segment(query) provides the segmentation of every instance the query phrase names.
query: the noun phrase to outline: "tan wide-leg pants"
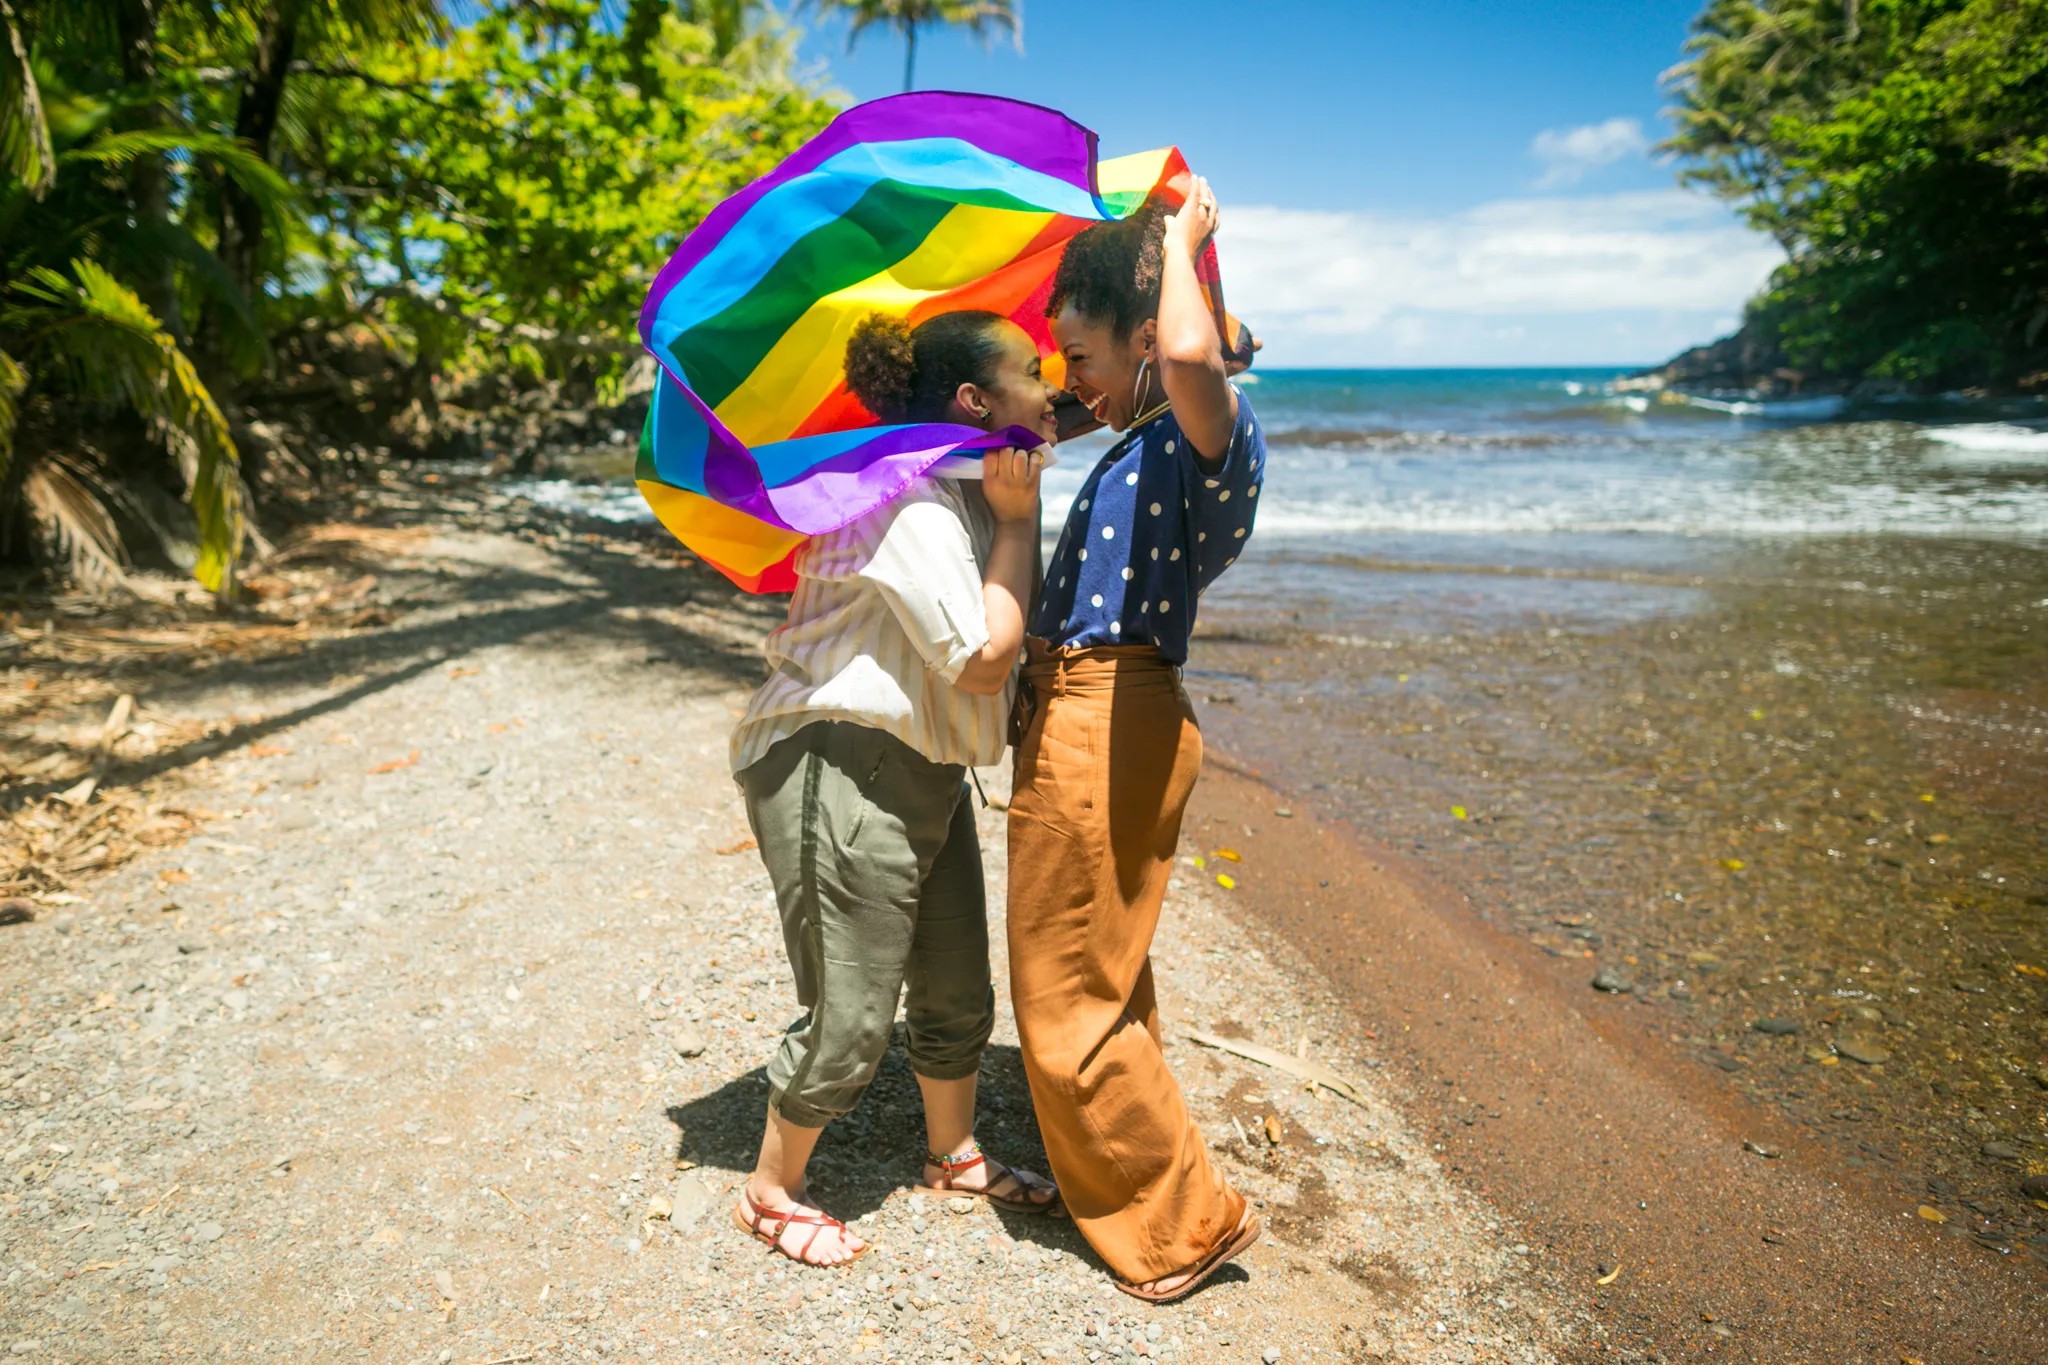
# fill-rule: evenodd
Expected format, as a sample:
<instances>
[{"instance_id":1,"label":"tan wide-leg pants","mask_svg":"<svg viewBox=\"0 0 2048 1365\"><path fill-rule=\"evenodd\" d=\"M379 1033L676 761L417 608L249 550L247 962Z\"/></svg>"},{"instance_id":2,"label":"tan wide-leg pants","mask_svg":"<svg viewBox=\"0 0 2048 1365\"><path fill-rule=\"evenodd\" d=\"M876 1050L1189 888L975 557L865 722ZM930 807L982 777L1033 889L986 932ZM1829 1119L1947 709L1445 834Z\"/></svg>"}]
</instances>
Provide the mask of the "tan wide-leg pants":
<instances>
[{"instance_id":1,"label":"tan wide-leg pants","mask_svg":"<svg viewBox=\"0 0 2048 1365\"><path fill-rule=\"evenodd\" d=\"M1114 1273L1133 1283L1157 1279L1198 1262L1236 1227L1245 1203L1212 1163L1163 1056L1149 958L1184 812L1202 760L1200 732L1175 671L1151 647L1113 647L1054 653L1034 639L1025 670L1037 705L1019 750L1009 823L1008 936L1013 998L1027 1073L1050 1165L1077 1225Z\"/></svg>"}]
</instances>

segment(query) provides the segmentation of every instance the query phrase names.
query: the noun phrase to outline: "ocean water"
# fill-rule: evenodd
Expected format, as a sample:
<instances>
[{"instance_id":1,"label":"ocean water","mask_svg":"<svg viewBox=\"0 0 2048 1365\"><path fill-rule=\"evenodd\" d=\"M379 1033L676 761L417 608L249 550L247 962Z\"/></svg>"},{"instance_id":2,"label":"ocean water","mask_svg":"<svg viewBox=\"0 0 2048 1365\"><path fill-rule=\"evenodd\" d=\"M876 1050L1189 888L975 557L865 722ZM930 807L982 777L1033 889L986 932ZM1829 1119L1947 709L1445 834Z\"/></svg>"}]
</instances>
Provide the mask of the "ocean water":
<instances>
[{"instance_id":1,"label":"ocean water","mask_svg":"<svg viewBox=\"0 0 2048 1365\"><path fill-rule=\"evenodd\" d=\"M1604 966L1630 979L1633 1018L1686 1086L1726 1084L1788 1112L1899 1191L1957 1186L1984 1255L2048 1252L2048 1217L2022 1199L2008 1165L1983 1156L1985 1136L2040 1132L2035 1068L2048 1053L2040 964L2048 961L2048 406L1963 399L1859 408L1661 401L1615 390L1612 372L1270 374L1248 389L1266 427L1273 460L1253 545L1207 595L1186 674L1208 744L1317 819L1334 819L1429 871L1596 1010L1593 974ZM1237 892L1312 958L1346 956L1323 909L1261 902L1260 866L1232 865ZM1771 1039L1751 1027L1763 1016L1793 1020L1798 1035ZM1866 1067L1841 1045L1875 1035L1884 1045Z\"/></svg>"},{"instance_id":2,"label":"ocean water","mask_svg":"<svg viewBox=\"0 0 2048 1365\"><path fill-rule=\"evenodd\" d=\"M1945 400L1847 409L1834 399L1765 403L1616 392L1622 370L1593 369L1254 371L1244 386L1268 434L1269 474L1253 546L1218 592L1231 599L1388 593L1387 565L1567 571L1609 583L1560 594L1538 577L1520 585L1504 580L1477 592L1483 614L1528 610L1562 594L1584 610L1632 612L1671 604L1639 580L1724 562L1746 544L1781 546L1803 538L1895 536L2048 542L2048 402ZM514 489L538 500L614 520L646 520L624 452L592 451L573 479L525 481ZM1074 441L1047 476L1047 531L1053 535L1091 465L1113 438L1102 432ZM1472 583L1446 583L1444 589L1471 597Z\"/></svg>"}]
</instances>

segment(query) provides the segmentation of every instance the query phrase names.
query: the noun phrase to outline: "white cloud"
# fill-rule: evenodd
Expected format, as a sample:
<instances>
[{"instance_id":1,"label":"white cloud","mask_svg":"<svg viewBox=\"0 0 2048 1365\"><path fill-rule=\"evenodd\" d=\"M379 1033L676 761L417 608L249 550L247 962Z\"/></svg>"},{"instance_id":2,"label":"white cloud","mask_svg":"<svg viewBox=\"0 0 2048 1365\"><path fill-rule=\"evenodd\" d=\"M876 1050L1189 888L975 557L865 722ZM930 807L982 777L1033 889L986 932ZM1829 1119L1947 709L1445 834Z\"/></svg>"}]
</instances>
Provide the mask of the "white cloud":
<instances>
[{"instance_id":1,"label":"white cloud","mask_svg":"<svg viewBox=\"0 0 2048 1365\"><path fill-rule=\"evenodd\" d=\"M1537 183L1537 188L1551 188L1574 183L1589 171L1647 151L1649 144L1640 122L1634 118L1614 117L1599 123L1564 129L1549 129L1539 133L1533 141L1531 151L1548 167Z\"/></svg>"},{"instance_id":2,"label":"white cloud","mask_svg":"<svg viewBox=\"0 0 2048 1365\"><path fill-rule=\"evenodd\" d=\"M1636 363L1718 336L1782 257L1774 244L1740 226L1722 206L1675 189L1606 195L1505 200L1437 217L1245 207L1227 207L1220 246L1229 304L1268 343L1261 362L1279 365Z\"/></svg>"}]
</instances>

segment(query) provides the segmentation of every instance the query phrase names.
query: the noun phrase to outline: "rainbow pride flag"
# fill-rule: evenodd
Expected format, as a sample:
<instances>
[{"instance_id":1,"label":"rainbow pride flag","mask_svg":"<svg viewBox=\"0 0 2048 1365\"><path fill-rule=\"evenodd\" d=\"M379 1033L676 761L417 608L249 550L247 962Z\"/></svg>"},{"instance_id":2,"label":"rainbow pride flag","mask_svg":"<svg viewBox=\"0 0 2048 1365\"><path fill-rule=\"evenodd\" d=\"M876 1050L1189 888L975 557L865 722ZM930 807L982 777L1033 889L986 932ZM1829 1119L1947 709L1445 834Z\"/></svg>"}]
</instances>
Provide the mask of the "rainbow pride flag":
<instances>
[{"instance_id":1,"label":"rainbow pride flag","mask_svg":"<svg viewBox=\"0 0 2048 1365\"><path fill-rule=\"evenodd\" d=\"M640 316L640 337L662 367L635 474L639 488L662 523L700 557L750 593L789 591L795 586L794 561L806 537L841 527L891 500L945 456L1037 441L1034 436L948 424L881 425L846 389L844 350L858 321L877 312L917 322L946 311L984 309L1014 319L1048 356L1055 350L1042 312L1066 241L1092 223L1126 217L1155 192L1176 206L1185 195L1188 167L1174 148L1098 162L1095 135L1053 110L996 97L920 91L851 108L772 172L723 203L682 243L657 277Z\"/></svg>"}]
</instances>

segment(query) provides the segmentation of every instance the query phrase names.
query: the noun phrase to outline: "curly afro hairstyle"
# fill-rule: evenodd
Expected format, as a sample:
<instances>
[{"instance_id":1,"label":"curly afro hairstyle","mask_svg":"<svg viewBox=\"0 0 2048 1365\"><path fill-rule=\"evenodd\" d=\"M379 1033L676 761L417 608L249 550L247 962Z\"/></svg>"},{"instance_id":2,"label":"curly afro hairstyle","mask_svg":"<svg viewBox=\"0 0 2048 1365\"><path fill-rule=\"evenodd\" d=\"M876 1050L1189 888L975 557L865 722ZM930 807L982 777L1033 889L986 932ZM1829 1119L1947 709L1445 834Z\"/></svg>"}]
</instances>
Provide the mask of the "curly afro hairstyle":
<instances>
[{"instance_id":1,"label":"curly afro hairstyle","mask_svg":"<svg viewBox=\"0 0 2048 1365\"><path fill-rule=\"evenodd\" d=\"M1007 320L993 312L969 310L940 314L911 329L899 319L873 313L858 324L846 349L844 368L849 389L871 413L889 423L944 421L960 384L991 385L1002 356L1000 325Z\"/></svg>"},{"instance_id":2,"label":"curly afro hairstyle","mask_svg":"<svg viewBox=\"0 0 2048 1365\"><path fill-rule=\"evenodd\" d=\"M1108 326L1113 336L1121 341L1144 321L1157 316L1161 292L1164 230L1169 208L1162 202L1152 198L1127 218L1093 225L1069 240L1055 277L1044 315L1053 319L1070 303L1088 322Z\"/></svg>"}]
</instances>

